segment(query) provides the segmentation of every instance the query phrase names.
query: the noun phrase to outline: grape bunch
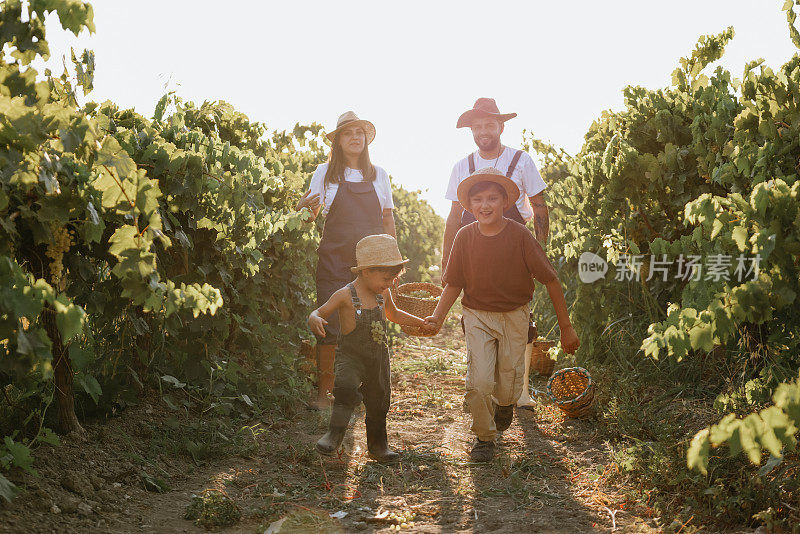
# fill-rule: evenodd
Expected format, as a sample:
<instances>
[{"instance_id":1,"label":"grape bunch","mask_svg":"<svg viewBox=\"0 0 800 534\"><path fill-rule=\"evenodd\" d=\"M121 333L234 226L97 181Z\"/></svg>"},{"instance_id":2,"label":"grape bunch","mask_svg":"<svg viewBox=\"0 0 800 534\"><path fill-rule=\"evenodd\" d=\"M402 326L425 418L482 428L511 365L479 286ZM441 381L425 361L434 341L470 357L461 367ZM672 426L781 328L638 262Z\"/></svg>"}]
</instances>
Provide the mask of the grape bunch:
<instances>
[{"instance_id":1,"label":"grape bunch","mask_svg":"<svg viewBox=\"0 0 800 534\"><path fill-rule=\"evenodd\" d=\"M417 290L407 293L406 295L414 298L429 302L430 301L438 301L440 297L432 295L429 291L425 290Z\"/></svg>"},{"instance_id":2,"label":"grape bunch","mask_svg":"<svg viewBox=\"0 0 800 534\"><path fill-rule=\"evenodd\" d=\"M59 227L55 225L51 225L53 240L47 245L46 255L52 260L50 264L51 282L54 285L58 285L62 277L63 269L63 254L68 251L74 243L74 230L69 230L65 227Z\"/></svg>"},{"instance_id":3,"label":"grape bunch","mask_svg":"<svg viewBox=\"0 0 800 534\"><path fill-rule=\"evenodd\" d=\"M381 343L385 342L386 331L385 330L382 322L378 321L373 321L371 324L371 332L373 340L377 343Z\"/></svg>"},{"instance_id":4,"label":"grape bunch","mask_svg":"<svg viewBox=\"0 0 800 534\"><path fill-rule=\"evenodd\" d=\"M400 530L408 528L413 528L415 524L414 521L416 514L410 511L405 511L400 513L391 513L388 518L394 523L389 526L389 530Z\"/></svg>"}]
</instances>

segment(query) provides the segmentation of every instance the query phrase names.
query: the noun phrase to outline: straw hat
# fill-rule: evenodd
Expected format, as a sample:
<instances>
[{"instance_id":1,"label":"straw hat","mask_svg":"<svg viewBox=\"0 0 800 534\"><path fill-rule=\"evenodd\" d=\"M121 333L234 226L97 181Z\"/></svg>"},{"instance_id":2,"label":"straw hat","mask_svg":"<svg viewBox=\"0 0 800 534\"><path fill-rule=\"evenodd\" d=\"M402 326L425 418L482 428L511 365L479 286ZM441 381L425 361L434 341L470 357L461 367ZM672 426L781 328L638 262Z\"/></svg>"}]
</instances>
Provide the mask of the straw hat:
<instances>
[{"instance_id":1,"label":"straw hat","mask_svg":"<svg viewBox=\"0 0 800 534\"><path fill-rule=\"evenodd\" d=\"M410 260L402 258L395 238L387 234L377 234L364 237L356 244L356 251L357 267L351 267L351 272L357 272L364 268L377 267L391 267L405 264Z\"/></svg>"},{"instance_id":2,"label":"straw hat","mask_svg":"<svg viewBox=\"0 0 800 534\"><path fill-rule=\"evenodd\" d=\"M486 181L496 183L502 186L506 191L508 198L506 209L512 205L518 198L520 194L520 190L516 184L497 169L488 167L476 171L460 183L457 190L457 195L460 203L465 210L471 213L469 205L469 191L475 184Z\"/></svg>"},{"instance_id":3,"label":"straw hat","mask_svg":"<svg viewBox=\"0 0 800 534\"><path fill-rule=\"evenodd\" d=\"M486 117L494 118L500 121L501 123L517 116L516 112L503 114L499 112L499 109L494 99L490 98L478 98L475 103L472 109L465 112L460 116L457 122L457 128L470 127L472 122L475 118Z\"/></svg>"},{"instance_id":4,"label":"straw hat","mask_svg":"<svg viewBox=\"0 0 800 534\"><path fill-rule=\"evenodd\" d=\"M347 111L339 117L336 127L333 131L329 132L326 136L331 142L333 142L335 135L342 129L348 126L359 124L364 130L367 144L370 144L374 139L376 134L376 130L373 124L366 120L359 119L355 112L351 111Z\"/></svg>"}]
</instances>

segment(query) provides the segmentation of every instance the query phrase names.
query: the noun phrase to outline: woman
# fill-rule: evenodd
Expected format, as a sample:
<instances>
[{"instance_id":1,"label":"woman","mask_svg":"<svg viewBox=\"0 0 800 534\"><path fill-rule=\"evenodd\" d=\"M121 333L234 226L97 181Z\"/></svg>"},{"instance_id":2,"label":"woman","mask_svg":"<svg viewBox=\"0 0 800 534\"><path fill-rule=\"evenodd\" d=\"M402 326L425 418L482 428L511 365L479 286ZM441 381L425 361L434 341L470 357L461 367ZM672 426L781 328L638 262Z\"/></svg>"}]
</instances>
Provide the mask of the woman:
<instances>
[{"instance_id":1,"label":"woman","mask_svg":"<svg viewBox=\"0 0 800 534\"><path fill-rule=\"evenodd\" d=\"M375 127L371 122L359 119L354 112L348 111L338 118L336 129L326 135L332 144L328 160L317 168L313 175L309 189L297 204L297 209L308 208L312 213L311 221L321 212L326 218L322 237L318 251L318 263L316 273L317 307L326 302L334 292L353 280L350 268L356 266L355 245L360 239L368 235L384 233L396 236L391 188L387 172L371 163L368 148L375 136ZM325 338L318 338L317 349L319 380L317 398L311 405L320 409L330 405L328 393L332 391L334 380L334 359L339 327L338 315L334 314L328 320Z\"/></svg>"}]
</instances>

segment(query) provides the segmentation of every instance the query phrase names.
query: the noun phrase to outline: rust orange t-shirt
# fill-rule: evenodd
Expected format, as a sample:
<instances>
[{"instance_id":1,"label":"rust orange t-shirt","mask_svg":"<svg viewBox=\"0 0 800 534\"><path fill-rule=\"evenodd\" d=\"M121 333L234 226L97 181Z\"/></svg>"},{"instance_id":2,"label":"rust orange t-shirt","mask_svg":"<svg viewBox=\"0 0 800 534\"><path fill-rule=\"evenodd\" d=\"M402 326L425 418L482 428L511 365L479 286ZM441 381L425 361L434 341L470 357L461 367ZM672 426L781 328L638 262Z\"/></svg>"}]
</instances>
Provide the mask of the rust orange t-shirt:
<instances>
[{"instance_id":1,"label":"rust orange t-shirt","mask_svg":"<svg viewBox=\"0 0 800 534\"><path fill-rule=\"evenodd\" d=\"M487 311L501 312L510 311L530 302L534 289L534 279L544 284L556 279L557 275L541 246L528 229L517 221L507 220L506 227L494 236L485 236L479 231L477 221L460 228L455 238L443 277L444 283L464 289L462 305L468 308Z\"/></svg>"}]
</instances>

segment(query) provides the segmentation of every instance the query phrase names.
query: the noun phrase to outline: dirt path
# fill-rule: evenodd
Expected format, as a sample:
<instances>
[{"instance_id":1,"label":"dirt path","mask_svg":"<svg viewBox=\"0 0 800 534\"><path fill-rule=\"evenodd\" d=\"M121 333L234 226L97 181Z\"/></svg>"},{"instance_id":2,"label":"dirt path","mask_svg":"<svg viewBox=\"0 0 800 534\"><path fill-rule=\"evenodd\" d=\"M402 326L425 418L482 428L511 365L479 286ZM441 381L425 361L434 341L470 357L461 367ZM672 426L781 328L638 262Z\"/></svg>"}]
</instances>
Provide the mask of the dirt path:
<instances>
[{"instance_id":1,"label":"dirt path","mask_svg":"<svg viewBox=\"0 0 800 534\"><path fill-rule=\"evenodd\" d=\"M294 420L267 429L256 427L244 454L214 462L213 455L198 467L187 458L179 459L149 448L146 452L140 444L147 440L148 428L160 428L161 418L147 407L90 430L94 442L105 446L67 442L53 452L52 462L36 460L44 477L20 481L30 490L0 511L0 532L200 532L205 531L183 517L192 494L223 492L238 505L242 520L223 532L265 532L274 521L290 515L281 532L300 532L303 524L311 532L391 532L395 523L386 513L414 515L412 532L438 533L597 532L652 532L655 525L642 505L626 500L624 487L613 487L607 482L613 470L594 422L564 420L559 411L542 403L533 410L516 410L514 422L501 438L498 457L488 465L470 464L468 452L472 442L469 417L462 409L464 354L460 333L451 325L435 340L410 340L396 350L393 362L393 398L389 421L390 444L404 453L401 464L387 468L367 459L362 411L345 438L346 453L335 459L320 459L313 446L326 427L325 413L301 412ZM145 491L144 473L172 488L162 494ZM63 480L65 468L77 469L78 483ZM536 387L544 390L544 380L537 379ZM328 517L340 511L340 521ZM120 440L117 432L131 438Z\"/></svg>"}]
</instances>

